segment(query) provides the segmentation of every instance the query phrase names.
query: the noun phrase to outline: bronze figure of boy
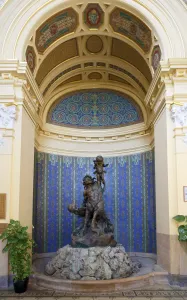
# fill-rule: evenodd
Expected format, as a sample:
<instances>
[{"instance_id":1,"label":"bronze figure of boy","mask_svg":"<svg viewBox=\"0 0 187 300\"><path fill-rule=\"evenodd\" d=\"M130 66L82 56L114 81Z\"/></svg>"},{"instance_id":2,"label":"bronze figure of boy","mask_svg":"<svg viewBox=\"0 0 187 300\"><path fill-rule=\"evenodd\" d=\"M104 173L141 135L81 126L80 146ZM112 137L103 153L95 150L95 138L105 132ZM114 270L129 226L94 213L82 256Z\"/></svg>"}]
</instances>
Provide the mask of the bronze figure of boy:
<instances>
[{"instance_id":1,"label":"bronze figure of boy","mask_svg":"<svg viewBox=\"0 0 187 300\"><path fill-rule=\"evenodd\" d=\"M101 184L102 182L105 187L105 185L104 173L106 173L105 169L103 168L108 166L108 164L104 164L104 160L102 156L97 156L95 160L93 161L94 163L94 168L95 170L94 175L95 173L97 178L97 182L101 187Z\"/></svg>"}]
</instances>

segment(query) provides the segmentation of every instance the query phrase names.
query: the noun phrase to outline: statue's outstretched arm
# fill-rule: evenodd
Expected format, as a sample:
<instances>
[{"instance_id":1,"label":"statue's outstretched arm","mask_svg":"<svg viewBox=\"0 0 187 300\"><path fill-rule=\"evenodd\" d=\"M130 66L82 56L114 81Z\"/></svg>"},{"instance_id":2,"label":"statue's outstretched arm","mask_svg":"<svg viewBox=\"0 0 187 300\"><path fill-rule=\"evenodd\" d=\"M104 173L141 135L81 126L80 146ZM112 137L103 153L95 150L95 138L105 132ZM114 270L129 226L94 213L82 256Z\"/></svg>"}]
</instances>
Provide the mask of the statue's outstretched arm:
<instances>
[{"instance_id":1,"label":"statue's outstretched arm","mask_svg":"<svg viewBox=\"0 0 187 300\"><path fill-rule=\"evenodd\" d=\"M84 207L78 208L71 204L69 205L68 206L68 210L69 212L79 216L82 217L86 216L85 215L86 208Z\"/></svg>"}]
</instances>

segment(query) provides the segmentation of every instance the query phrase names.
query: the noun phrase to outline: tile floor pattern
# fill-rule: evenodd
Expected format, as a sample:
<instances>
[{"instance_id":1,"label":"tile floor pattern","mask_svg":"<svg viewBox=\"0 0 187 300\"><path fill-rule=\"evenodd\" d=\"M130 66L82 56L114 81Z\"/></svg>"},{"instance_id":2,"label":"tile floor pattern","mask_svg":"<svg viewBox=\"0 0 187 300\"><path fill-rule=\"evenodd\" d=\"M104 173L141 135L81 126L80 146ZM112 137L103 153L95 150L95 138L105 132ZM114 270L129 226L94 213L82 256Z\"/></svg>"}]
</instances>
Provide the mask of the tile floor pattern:
<instances>
[{"instance_id":1,"label":"tile floor pattern","mask_svg":"<svg viewBox=\"0 0 187 300\"><path fill-rule=\"evenodd\" d=\"M8 299L14 300L18 299L27 300L42 300L46 299L59 300L63 299L64 300L104 300L141 300L145 299L150 300L161 300L165 299L170 300L187 300L187 289L177 289L161 290L157 290L151 289L153 290L128 290L121 292L109 293L111 294L105 293L91 293L87 294L75 292L62 292L50 290L50 291L45 290L37 291L30 290L25 293L21 294L16 294L12 291L4 291L0 290L0 300L10 300Z\"/></svg>"}]
</instances>

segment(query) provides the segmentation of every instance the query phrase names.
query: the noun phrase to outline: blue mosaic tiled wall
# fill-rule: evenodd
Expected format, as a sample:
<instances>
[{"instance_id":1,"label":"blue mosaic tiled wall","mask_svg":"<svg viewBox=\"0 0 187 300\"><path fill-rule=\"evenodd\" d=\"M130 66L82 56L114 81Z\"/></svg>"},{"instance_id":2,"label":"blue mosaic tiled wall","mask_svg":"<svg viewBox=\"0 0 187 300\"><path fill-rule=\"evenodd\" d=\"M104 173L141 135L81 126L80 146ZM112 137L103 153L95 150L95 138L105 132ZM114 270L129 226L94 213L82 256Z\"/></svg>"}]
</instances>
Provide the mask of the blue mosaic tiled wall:
<instances>
[{"instance_id":1,"label":"blue mosaic tiled wall","mask_svg":"<svg viewBox=\"0 0 187 300\"><path fill-rule=\"evenodd\" d=\"M120 243L124 245L127 251L156 253L155 204L155 188L154 165L154 151L125 156L105 158L105 163L109 163L105 177L106 181L106 190L104 195L105 207L108 216L115 226L115 239ZM83 199L83 192L82 179L86 173L93 175L93 158L69 157L38 152L36 150L35 155L34 201L34 217L33 221L34 229L34 238L37 244L36 252L40 253L49 252L54 252L61 247L71 243L71 233L80 219L68 212L67 206L74 201L80 206Z\"/></svg>"},{"instance_id":2,"label":"blue mosaic tiled wall","mask_svg":"<svg viewBox=\"0 0 187 300\"><path fill-rule=\"evenodd\" d=\"M95 89L94 91L86 91L76 92L72 94L64 96L64 98L57 101L51 108L48 114L47 122L57 125L62 126L86 127L101 128L125 126L139 123L143 121L143 116L141 111L139 107L132 98L126 95L121 93L107 90L100 90Z\"/></svg>"}]
</instances>

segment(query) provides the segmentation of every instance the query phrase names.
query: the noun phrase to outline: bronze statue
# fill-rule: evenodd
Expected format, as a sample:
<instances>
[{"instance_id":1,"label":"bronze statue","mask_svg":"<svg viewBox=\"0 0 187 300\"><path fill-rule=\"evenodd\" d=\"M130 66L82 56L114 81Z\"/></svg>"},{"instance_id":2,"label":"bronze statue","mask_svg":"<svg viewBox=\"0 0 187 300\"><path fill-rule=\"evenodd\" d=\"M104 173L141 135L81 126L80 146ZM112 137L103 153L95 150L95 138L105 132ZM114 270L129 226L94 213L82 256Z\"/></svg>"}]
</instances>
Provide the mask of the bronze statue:
<instances>
[{"instance_id":1,"label":"bronze statue","mask_svg":"<svg viewBox=\"0 0 187 300\"><path fill-rule=\"evenodd\" d=\"M103 168L109 165L104 165L104 161L102 156L97 156L96 160L94 160L94 169L97 170L93 173L97 174L97 181L89 175L86 175L83 179L84 192L83 194L84 198L83 200L82 207L78 208L73 204L68 205L68 210L72 213L84 218L83 222L72 234L72 245L78 247L108 246L115 246L116 242L114 239L114 230L113 226L110 221L107 217L104 210L103 192L105 187L104 173L106 173ZM101 184L103 184L104 188L103 189Z\"/></svg>"},{"instance_id":2,"label":"bronze statue","mask_svg":"<svg viewBox=\"0 0 187 300\"><path fill-rule=\"evenodd\" d=\"M141 266L139 262L133 263L128 256L123 246L117 244L114 238L114 229L104 210L104 203L103 196L105 188L104 172L103 168L108 165L105 165L102 157L98 156L94 162L95 164L94 169L96 170L97 180L89 175L85 175L83 179L83 185L84 187L82 207L78 208L73 204L68 205L68 210L72 213L84 218L82 224L77 227L72 234L72 246L68 245L58 250L57 255L45 266L45 274L54 276L54 277L73 280L98 280L122 278L130 276L133 272L137 272ZM89 251L82 248L87 248L92 247ZM71 248L81 248L79 250Z\"/></svg>"},{"instance_id":3,"label":"bronze statue","mask_svg":"<svg viewBox=\"0 0 187 300\"><path fill-rule=\"evenodd\" d=\"M105 173L107 172L105 171L104 168L105 167L109 166L108 165L107 163L105 166L104 161L102 156L98 156L97 155L96 160L92 161L94 162L94 169L97 170L93 173L96 174L97 178L97 181L100 186L102 182L105 188L104 172Z\"/></svg>"},{"instance_id":4,"label":"bronze statue","mask_svg":"<svg viewBox=\"0 0 187 300\"><path fill-rule=\"evenodd\" d=\"M95 179L88 175L86 175L83 179L84 191L83 196L84 194L84 201L86 210L85 214L84 225L84 230L85 232L88 222L88 221L92 217L91 226L92 231L96 231L97 233L96 222L96 218L99 216L103 215L104 211L104 205L102 189L101 188L95 180Z\"/></svg>"}]
</instances>

